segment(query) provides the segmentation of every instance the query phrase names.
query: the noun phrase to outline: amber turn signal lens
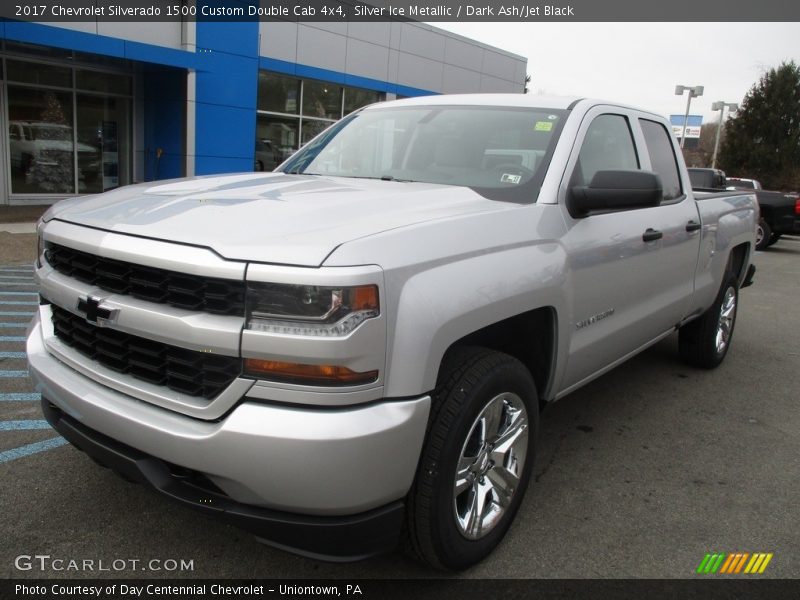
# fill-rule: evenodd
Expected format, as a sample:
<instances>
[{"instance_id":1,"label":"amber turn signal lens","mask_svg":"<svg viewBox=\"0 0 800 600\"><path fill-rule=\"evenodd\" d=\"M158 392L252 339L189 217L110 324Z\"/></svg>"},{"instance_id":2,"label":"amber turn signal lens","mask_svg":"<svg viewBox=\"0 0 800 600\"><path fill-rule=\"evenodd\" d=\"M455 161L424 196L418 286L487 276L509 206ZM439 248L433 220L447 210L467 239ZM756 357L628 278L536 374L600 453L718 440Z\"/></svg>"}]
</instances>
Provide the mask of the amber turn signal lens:
<instances>
[{"instance_id":1,"label":"amber turn signal lens","mask_svg":"<svg viewBox=\"0 0 800 600\"><path fill-rule=\"evenodd\" d=\"M377 286L371 285L366 286L360 286L352 289L352 304L351 308L353 311L368 310L374 310L378 308L378 290Z\"/></svg>"},{"instance_id":2,"label":"amber turn signal lens","mask_svg":"<svg viewBox=\"0 0 800 600\"><path fill-rule=\"evenodd\" d=\"M320 385L337 386L366 384L376 381L378 377L378 371L355 372L346 367L329 365L315 365L247 358L244 362L245 372L250 375L264 378L269 380L308 385Z\"/></svg>"}]
</instances>

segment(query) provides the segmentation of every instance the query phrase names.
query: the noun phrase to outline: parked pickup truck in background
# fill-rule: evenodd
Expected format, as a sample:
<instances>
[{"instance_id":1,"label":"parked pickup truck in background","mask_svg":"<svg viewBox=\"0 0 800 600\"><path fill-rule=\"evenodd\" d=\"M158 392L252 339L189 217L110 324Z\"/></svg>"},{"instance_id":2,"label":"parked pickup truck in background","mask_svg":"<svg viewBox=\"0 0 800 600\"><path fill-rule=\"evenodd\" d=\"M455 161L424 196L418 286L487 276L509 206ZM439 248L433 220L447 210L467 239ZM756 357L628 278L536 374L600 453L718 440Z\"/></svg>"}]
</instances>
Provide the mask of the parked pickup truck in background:
<instances>
[{"instance_id":1,"label":"parked pickup truck in background","mask_svg":"<svg viewBox=\"0 0 800 600\"><path fill-rule=\"evenodd\" d=\"M746 178L732 177L726 177L726 189L747 190L759 190L763 189L761 184L758 180Z\"/></svg>"},{"instance_id":2,"label":"parked pickup truck in background","mask_svg":"<svg viewBox=\"0 0 800 600\"><path fill-rule=\"evenodd\" d=\"M403 536L414 554L435 567L461 570L490 554L512 523L531 477L540 410L678 330L680 355L690 364L707 369L719 365L731 346L741 286L752 279L757 205L752 193L695 193L668 122L656 114L602 101L523 95L463 95L400 100L367 107L334 124L271 173L236 174L141 184L57 204L39 222L38 281L42 302L28 332L27 355L46 418L64 437L102 464L200 510L247 528L268 543L316 557L356 559L393 549Z\"/></svg>"},{"instance_id":3,"label":"parked pickup truck in background","mask_svg":"<svg viewBox=\"0 0 800 600\"><path fill-rule=\"evenodd\" d=\"M800 235L800 194L763 190L761 184L756 180L731 177L726 180L727 189L740 190L753 190L760 208L760 218L756 233L756 249L762 250L776 243L782 235Z\"/></svg>"},{"instance_id":4,"label":"parked pickup truck in background","mask_svg":"<svg viewBox=\"0 0 800 600\"><path fill-rule=\"evenodd\" d=\"M725 172L719 169L705 168L699 168L693 167L688 169L688 172L692 189L699 191L720 191L727 189L727 182Z\"/></svg>"}]
</instances>

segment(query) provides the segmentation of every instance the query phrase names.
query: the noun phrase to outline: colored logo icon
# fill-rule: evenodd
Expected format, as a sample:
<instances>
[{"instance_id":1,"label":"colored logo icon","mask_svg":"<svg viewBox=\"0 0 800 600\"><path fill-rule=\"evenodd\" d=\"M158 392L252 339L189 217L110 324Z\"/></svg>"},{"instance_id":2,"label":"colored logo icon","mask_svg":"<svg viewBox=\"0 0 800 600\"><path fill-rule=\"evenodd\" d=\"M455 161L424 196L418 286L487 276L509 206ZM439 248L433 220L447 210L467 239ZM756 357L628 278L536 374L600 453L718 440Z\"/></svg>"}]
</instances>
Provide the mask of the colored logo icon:
<instances>
[{"instance_id":1,"label":"colored logo icon","mask_svg":"<svg viewBox=\"0 0 800 600\"><path fill-rule=\"evenodd\" d=\"M739 552L737 553L707 553L697 568L696 573L701 574L762 574L773 557L773 553L753 553Z\"/></svg>"}]
</instances>

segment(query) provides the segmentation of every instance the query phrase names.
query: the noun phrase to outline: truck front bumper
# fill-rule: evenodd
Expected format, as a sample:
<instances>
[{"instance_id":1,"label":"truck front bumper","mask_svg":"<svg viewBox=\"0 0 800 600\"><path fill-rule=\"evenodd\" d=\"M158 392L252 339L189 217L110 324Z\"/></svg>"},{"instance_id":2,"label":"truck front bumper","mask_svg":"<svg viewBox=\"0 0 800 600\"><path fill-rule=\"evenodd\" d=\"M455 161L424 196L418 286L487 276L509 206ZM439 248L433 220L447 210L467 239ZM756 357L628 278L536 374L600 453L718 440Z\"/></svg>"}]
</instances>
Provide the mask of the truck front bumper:
<instances>
[{"instance_id":1,"label":"truck front bumper","mask_svg":"<svg viewBox=\"0 0 800 600\"><path fill-rule=\"evenodd\" d=\"M55 359L46 350L38 315L29 327L27 349L30 373L41 393L45 417L58 432L96 460L179 501L228 520L251 531L268 543L308 555L343 560L362 558L395 547L402 523L403 500L413 480L427 423L430 396L336 408L308 408L244 399L218 421L205 421L181 415L138 400L100 384Z\"/></svg>"}]
</instances>

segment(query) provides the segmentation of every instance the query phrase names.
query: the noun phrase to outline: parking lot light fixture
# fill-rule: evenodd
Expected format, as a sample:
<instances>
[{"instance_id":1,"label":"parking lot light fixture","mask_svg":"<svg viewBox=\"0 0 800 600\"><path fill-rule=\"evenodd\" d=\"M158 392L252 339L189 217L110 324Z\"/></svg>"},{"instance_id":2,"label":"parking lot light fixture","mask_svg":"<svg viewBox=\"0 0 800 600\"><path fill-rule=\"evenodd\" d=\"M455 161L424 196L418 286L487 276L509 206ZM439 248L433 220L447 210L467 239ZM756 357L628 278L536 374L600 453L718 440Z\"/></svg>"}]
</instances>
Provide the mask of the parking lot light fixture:
<instances>
[{"instance_id":1,"label":"parking lot light fixture","mask_svg":"<svg viewBox=\"0 0 800 600\"><path fill-rule=\"evenodd\" d=\"M712 104L711 109L714 111L719 110L720 112L719 121L715 140L715 144L712 159L712 168L716 168L716 163L721 131L723 126L723 116L725 107L729 108L729 113L738 111L738 103L729 103L722 101L717 101Z\"/></svg>"},{"instance_id":2,"label":"parking lot light fixture","mask_svg":"<svg viewBox=\"0 0 800 600\"><path fill-rule=\"evenodd\" d=\"M702 96L704 91L704 86L693 86L677 85L675 89L675 95L683 95L684 92L689 91L688 95L683 127L680 146L682 150L685 144L686 132L691 101L692 98Z\"/></svg>"}]
</instances>

